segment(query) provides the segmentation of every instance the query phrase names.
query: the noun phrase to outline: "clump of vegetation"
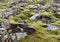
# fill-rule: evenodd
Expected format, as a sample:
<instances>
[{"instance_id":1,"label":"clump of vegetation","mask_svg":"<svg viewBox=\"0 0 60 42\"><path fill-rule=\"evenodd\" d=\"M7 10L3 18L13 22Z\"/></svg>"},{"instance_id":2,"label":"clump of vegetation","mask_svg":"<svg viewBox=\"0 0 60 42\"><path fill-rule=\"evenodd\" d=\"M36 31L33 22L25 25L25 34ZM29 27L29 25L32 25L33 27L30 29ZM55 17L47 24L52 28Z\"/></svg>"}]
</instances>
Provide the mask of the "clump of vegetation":
<instances>
[{"instance_id":1,"label":"clump of vegetation","mask_svg":"<svg viewBox=\"0 0 60 42\"><path fill-rule=\"evenodd\" d=\"M43 20L44 22L46 18L49 18L45 21L53 22L56 22L57 20L57 18L52 14L54 13L48 12L44 12L40 14L40 16L45 19Z\"/></svg>"},{"instance_id":2,"label":"clump of vegetation","mask_svg":"<svg viewBox=\"0 0 60 42\"><path fill-rule=\"evenodd\" d=\"M36 33L35 33L32 35L31 35L24 39L22 39L22 42L25 42L23 41L27 42L30 41L28 42L56 42L60 40L58 40L59 38L59 32L60 34L59 30L55 31L51 32L53 31L48 31L40 25L43 25L43 23L39 22L31 22L33 23L28 23L29 25L29 27L33 27L36 31ZM27 41L27 40L28 40L28 41Z\"/></svg>"}]
</instances>

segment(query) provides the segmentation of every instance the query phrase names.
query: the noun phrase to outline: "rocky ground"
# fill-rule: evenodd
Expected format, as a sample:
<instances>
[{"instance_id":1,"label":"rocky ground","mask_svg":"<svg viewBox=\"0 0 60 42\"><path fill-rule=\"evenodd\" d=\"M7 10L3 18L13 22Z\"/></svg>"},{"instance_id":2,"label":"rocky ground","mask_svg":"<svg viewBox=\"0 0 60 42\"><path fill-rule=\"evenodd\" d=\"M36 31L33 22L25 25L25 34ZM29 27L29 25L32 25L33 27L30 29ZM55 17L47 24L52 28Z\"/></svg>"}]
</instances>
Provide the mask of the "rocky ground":
<instances>
[{"instance_id":1,"label":"rocky ground","mask_svg":"<svg viewBox=\"0 0 60 42\"><path fill-rule=\"evenodd\" d=\"M58 0L14 0L12 1L13 0L9 1L6 3L7 2L3 3L2 1L2 5L0 2L0 21L1 23L2 19L6 18L7 19L11 22L10 23L14 24L21 23L27 25L27 26L35 29L36 31L33 35L29 35L29 36L23 39L21 39L21 42L60 42L60 0L56 1Z\"/></svg>"}]
</instances>

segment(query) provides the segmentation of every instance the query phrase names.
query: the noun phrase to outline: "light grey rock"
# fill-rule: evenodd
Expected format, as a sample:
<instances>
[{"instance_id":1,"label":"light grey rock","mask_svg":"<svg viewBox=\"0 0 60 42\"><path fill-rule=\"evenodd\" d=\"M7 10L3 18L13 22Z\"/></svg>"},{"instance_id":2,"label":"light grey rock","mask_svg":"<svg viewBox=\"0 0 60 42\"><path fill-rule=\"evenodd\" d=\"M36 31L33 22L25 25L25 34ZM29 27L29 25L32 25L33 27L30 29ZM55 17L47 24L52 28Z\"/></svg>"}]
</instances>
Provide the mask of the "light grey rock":
<instances>
[{"instance_id":1,"label":"light grey rock","mask_svg":"<svg viewBox=\"0 0 60 42\"><path fill-rule=\"evenodd\" d=\"M2 28L7 29L11 27L9 26L11 26L9 21L7 19L3 19L1 23Z\"/></svg>"},{"instance_id":2,"label":"light grey rock","mask_svg":"<svg viewBox=\"0 0 60 42\"><path fill-rule=\"evenodd\" d=\"M40 10L36 9L31 9L29 10L35 13L38 13L39 15Z\"/></svg>"},{"instance_id":3,"label":"light grey rock","mask_svg":"<svg viewBox=\"0 0 60 42\"><path fill-rule=\"evenodd\" d=\"M60 12L60 8L57 8L57 11Z\"/></svg>"},{"instance_id":4,"label":"light grey rock","mask_svg":"<svg viewBox=\"0 0 60 42\"><path fill-rule=\"evenodd\" d=\"M0 14L0 18L9 18L11 15L14 16L14 12L12 10L8 9L5 9L7 10L1 13Z\"/></svg>"},{"instance_id":5,"label":"light grey rock","mask_svg":"<svg viewBox=\"0 0 60 42\"><path fill-rule=\"evenodd\" d=\"M39 20L41 12L37 10L33 11L36 13L34 15L30 17L30 19L35 20Z\"/></svg>"},{"instance_id":6,"label":"light grey rock","mask_svg":"<svg viewBox=\"0 0 60 42\"><path fill-rule=\"evenodd\" d=\"M27 6L29 6L29 8L33 8L34 6L35 5L31 4Z\"/></svg>"},{"instance_id":7,"label":"light grey rock","mask_svg":"<svg viewBox=\"0 0 60 42\"><path fill-rule=\"evenodd\" d=\"M36 14L31 17L29 18L33 20L34 20L38 17L40 17L39 14Z\"/></svg>"},{"instance_id":8,"label":"light grey rock","mask_svg":"<svg viewBox=\"0 0 60 42\"><path fill-rule=\"evenodd\" d=\"M17 12L18 11L18 7L14 6L11 8L13 11L13 12Z\"/></svg>"},{"instance_id":9,"label":"light grey rock","mask_svg":"<svg viewBox=\"0 0 60 42\"><path fill-rule=\"evenodd\" d=\"M25 32L19 32L17 33L11 33L10 35L12 40L15 41L16 40L17 41L21 40L21 39L26 37L27 35L27 33Z\"/></svg>"},{"instance_id":10,"label":"light grey rock","mask_svg":"<svg viewBox=\"0 0 60 42\"><path fill-rule=\"evenodd\" d=\"M0 34L1 34L5 35L7 32L8 31L4 28L0 28Z\"/></svg>"},{"instance_id":11,"label":"light grey rock","mask_svg":"<svg viewBox=\"0 0 60 42\"><path fill-rule=\"evenodd\" d=\"M0 40L3 42L5 42L5 40L7 37L6 38L7 30L4 28L0 28Z\"/></svg>"},{"instance_id":12,"label":"light grey rock","mask_svg":"<svg viewBox=\"0 0 60 42\"><path fill-rule=\"evenodd\" d=\"M11 0L11 3L15 3L20 1L22 0Z\"/></svg>"},{"instance_id":13,"label":"light grey rock","mask_svg":"<svg viewBox=\"0 0 60 42\"><path fill-rule=\"evenodd\" d=\"M58 29L58 27L54 25L48 24L47 26L47 30L49 30L53 31Z\"/></svg>"},{"instance_id":14,"label":"light grey rock","mask_svg":"<svg viewBox=\"0 0 60 42\"><path fill-rule=\"evenodd\" d=\"M14 16L10 15L9 14L9 18L12 18Z\"/></svg>"}]
</instances>

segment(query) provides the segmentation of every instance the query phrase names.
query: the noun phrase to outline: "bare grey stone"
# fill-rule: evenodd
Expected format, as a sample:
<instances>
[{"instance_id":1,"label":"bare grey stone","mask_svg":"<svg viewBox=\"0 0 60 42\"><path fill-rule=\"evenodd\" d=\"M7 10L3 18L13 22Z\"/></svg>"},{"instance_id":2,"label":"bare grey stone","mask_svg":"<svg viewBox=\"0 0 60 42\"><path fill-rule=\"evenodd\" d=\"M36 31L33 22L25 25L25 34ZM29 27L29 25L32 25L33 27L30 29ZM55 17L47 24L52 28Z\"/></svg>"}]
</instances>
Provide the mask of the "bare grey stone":
<instances>
[{"instance_id":1,"label":"bare grey stone","mask_svg":"<svg viewBox=\"0 0 60 42\"><path fill-rule=\"evenodd\" d=\"M39 14L35 14L35 15L30 18L30 19L35 20L38 15L39 17Z\"/></svg>"},{"instance_id":2,"label":"bare grey stone","mask_svg":"<svg viewBox=\"0 0 60 42\"><path fill-rule=\"evenodd\" d=\"M7 19L3 19L1 23L2 28L7 29L11 27L9 26L11 26L9 21Z\"/></svg>"},{"instance_id":3,"label":"bare grey stone","mask_svg":"<svg viewBox=\"0 0 60 42\"><path fill-rule=\"evenodd\" d=\"M20 40L21 38L25 38L27 35L27 33L25 32L20 32L16 33L11 33L10 35L12 40L16 40L14 39Z\"/></svg>"},{"instance_id":4,"label":"bare grey stone","mask_svg":"<svg viewBox=\"0 0 60 42\"><path fill-rule=\"evenodd\" d=\"M18 7L14 6L11 8L13 11L13 12L17 12L18 11Z\"/></svg>"},{"instance_id":5,"label":"bare grey stone","mask_svg":"<svg viewBox=\"0 0 60 42\"><path fill-rule=\"evenodd\" d=\"M4 28L0 28L0 40L1 42L5 42L5 40L7 37L6 38L7 30Z\"/></svg>"},{"instance_id":6,"label":"bare grey stone","mask_svg":"<svg viewBox=\"0 0 60 42\"><path fill-rule=\"evenodd\" d=\"M58 27L54 25L48 24L47 29L48 30L49 30L53 31L58 29Z\"/></svg>"},{"instance_id":7,"label":"bare grey stone","mask_svg":"<svg viewBox=\"0 0 60 42\"><path fill-rule=\"evenodd\" d=\"M57 8L57 11L60 12L60 8Z\"/></svg>"}]
</instances>

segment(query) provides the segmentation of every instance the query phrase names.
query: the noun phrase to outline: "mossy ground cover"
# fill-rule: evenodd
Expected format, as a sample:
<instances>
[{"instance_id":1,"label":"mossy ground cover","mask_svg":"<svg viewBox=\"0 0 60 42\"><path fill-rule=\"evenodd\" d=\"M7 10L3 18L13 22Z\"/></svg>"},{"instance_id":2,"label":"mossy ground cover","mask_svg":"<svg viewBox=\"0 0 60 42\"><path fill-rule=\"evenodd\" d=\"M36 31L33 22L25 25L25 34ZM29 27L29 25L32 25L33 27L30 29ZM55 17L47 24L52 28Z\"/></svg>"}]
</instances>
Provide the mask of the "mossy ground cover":
<instances>
[{"instance_id":1,"label":"mossy ground cover","mask_svg":"<svg viewBox=\"0 0 60 42\"><path fill-rule=\"evenodd\" d=\"M47 23L44 23L47 22L43 20L41 21L34 21L29 19L31 15L32 17L34 14L34 12L31 12L29 9L28 5L26 6L25 7L23 11L20 10L20 13L19 13L15 16L12 18L8 19L10 22L15 24L16 23L21 23L21 20L23 20L22 23L23 23L29 27L34 28L36 31L34 34L30 35L27 37L23 39L21 39L21 42L60 42L60 29L55 31L51 31L45 30L47 29L43 27L43 25L47 25ZM55 13L47 12L43 12L43 14L42 12L40 16L44 16L42 17L47 16L51 18L51 20L46 20L49 22L50 22L55 25L60 26L60 21L58 20L57 19L53 14ZM1 5L2 5L4 9L0 10L1 12L5 10L5 7L9 6L10 3L4 3L6 4L2 3ZM16 3L16 6L18 6L22 3ZM34 2L32 0L28 0L30 2ZM39 2L41 0L36 0ZM29 21L24 21L27 20ZM2 20L1 18L0 20ZM40 4L39 5L40 7ZM48 3L48 5L49 5L49 4ZM43 21L44 21L45 22L43 22Z\"/></svg>"}]
</instances>

